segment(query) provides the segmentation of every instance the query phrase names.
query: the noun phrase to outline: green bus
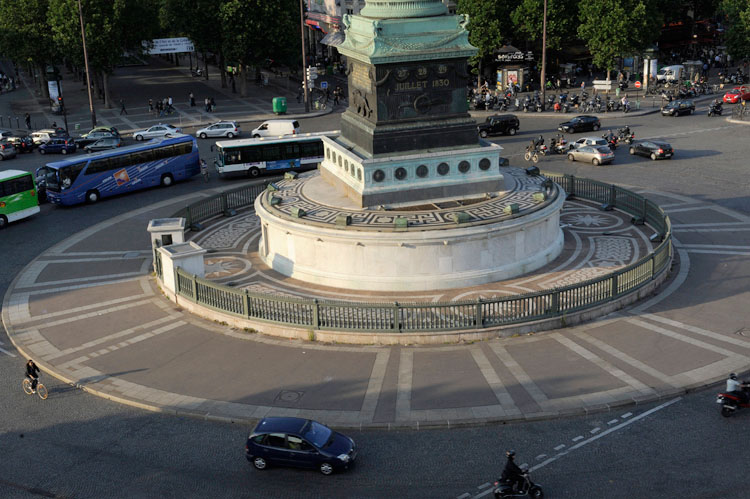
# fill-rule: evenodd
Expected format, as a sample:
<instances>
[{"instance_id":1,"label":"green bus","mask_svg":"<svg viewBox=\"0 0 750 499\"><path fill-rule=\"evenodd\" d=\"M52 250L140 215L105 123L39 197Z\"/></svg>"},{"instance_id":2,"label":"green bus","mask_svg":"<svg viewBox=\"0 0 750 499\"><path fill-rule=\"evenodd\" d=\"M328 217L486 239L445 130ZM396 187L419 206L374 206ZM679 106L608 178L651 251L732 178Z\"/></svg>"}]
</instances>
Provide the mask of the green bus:
<instances>
[{"instance_id":1,"label":"green bus","mask_svg":"<svg viewBox=\"0 0 750 499\"><path fill-rule=\"evenodd\" d=\"M32 173L19 170L6 170L0 172L0 229L4 228L11 222L28 217L40 212L36 187Z\"/></svg>"}]
</instances>

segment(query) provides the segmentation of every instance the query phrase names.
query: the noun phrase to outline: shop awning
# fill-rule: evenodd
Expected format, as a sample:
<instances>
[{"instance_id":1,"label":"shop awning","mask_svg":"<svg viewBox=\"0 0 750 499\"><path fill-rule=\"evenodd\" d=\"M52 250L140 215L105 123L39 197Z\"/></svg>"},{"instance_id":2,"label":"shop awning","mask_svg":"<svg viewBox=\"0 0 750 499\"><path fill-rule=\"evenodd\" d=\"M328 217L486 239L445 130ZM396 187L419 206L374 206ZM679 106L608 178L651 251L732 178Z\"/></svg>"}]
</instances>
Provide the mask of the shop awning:
<instances>
[{"instance_id":1,"label":"shop awning","mask_svg":"<svg viewBox=\"0 0 750 499\"><path fill-rule=\"evenodd\" d=\"M336 31L332 31L322 38L320 42L322 44L332 46L338 46L342 44L345 38L344 32Z\"/></svg>"}]
</instances>

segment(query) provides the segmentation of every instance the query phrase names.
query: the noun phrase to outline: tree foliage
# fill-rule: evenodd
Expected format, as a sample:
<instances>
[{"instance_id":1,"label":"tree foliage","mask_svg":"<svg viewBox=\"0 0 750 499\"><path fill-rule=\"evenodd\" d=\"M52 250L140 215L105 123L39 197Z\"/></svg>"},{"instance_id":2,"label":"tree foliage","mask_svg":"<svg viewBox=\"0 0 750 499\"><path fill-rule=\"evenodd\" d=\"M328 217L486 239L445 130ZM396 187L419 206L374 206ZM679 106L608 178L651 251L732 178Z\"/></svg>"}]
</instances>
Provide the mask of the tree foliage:
<instances>
[{"instance_id":1,"label":"tree foliage","mask_svg":"<svg viewBox=\"0 0 750 499\"><path fill-rule=\"evenodd\" d=\"M578 0L548 0L547 31L546 39L548 48L559 50L577 36L578 16ZM524 38L541 44L543 29L543 8L544 0L523 0L510 15L518 38Z\"/></svg>"},{"instance_id":2,"label":"tree foliage","mask_svg":"<svg viewBox=\"0 0 750 499\"><path fill-rule=\"evenodd\" d=\"M510 38L511 30L510 14L512 9L509 2L505 0L457 0L457 12L469 15L468 31L470 43L479 49L474 61L478 59L493 55L494 51L502 46L505 40Z\"/></svg>"},{"instance_id":3,"label":"tree foliage","mask_svg":"<svg viewBox=\"0 0 750 499\"><path fill-rule=\"evenodd\" d=\"M750 58L750 0L723 0L720 6L720 11L725 17L727 21L728 27L725 34L725 38L727 49L730 55L736 60L744 58Z\"/></svg>"},{"instance_id":4,"label":"tree foliage","mask_svg":"<svg viewBox=\"0 0 750 499\"><path fill-rule=\"evenodd\" d=\"M581 23L578 28L578 34L587 45L593 57L593 64L608 71L615 68L616 59L621 56L638 53L651 45L659 35L662 19L657 10L657 2L653 0L582 0L579 5Z\"/></svg>"}]
</instances>

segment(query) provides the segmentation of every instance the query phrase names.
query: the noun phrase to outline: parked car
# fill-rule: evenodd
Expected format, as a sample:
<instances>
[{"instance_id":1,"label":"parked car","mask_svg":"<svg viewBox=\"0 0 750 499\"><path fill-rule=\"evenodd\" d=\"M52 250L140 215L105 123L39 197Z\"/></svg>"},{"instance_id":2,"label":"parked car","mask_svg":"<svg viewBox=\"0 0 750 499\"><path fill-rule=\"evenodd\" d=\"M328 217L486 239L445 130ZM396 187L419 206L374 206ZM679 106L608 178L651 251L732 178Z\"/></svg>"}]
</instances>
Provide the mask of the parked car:
<instances>
[{"instance_id":1,"label":"parked car","mask_svg":"<svg viewBox=\"0 0 750 499\"><path fill-rule=\"evenodd\" d=\"M54 137L39 146L39 151L41 154L54 153L68 154L76 151L77 147L74 141L68 137Z\"/></svg>"},{"instance_id":2,"label":"parked car","mask_svg":"<svg viewBox=\"0 0 750 499\"><path fill-rule=\"evenodd\" d=\"M671 145L662 141L645 140L634 143L630 147L628 152L632 155L639 155L649 157L653 160L662 159L670 159L673 157L674 151Z\"/></svg>"},{"instance_id":3,"label":"parked car","mask_svg":"<svg viewBox=\"0 0 750 499\"><path fill-rule=\"evenodd\" d=\"M601 164L611 163L614 160L615 156L614 152L606 145L602 146L584 146L570 150L567 156L568 160L573 161L587 162L597 166Z\"/></svg>"},{"instance_id":4,"label":"parked car","mask_svg":"<svg viewBox=\"0 0 750 499\"><path fill-rule=\"evenodd\" d=\"M203 139L210 137L224 137L231 139L240 135L241 133L238 122L229 121L220 121L201 129L196 132L196 137Z\"/></svg>"},{"instance_id":5,"label":"parked car","mask_svg":"<svg viewBox=\"0 0 750 499\"><path fill-rule=\"evenodd\" d=\"M6 130L0 130L0 140L6 139L9 138L14 135L14 133L10 131Z\"/></svg>"},{"instance_id":6,"label":"parked car","mask_svg":"<svg viewBox=\"0 0 750 499\"><path fill-rule=\"evenodd\" d=\"M260 137L273 136L273 137L287 135L294 135L299 133L300 127L298 120L284 119L280 119L278 120L270 120L263 123L258 127L252 131L250 135L254 138Z\"/></svg>"},{"instance_id":7,"label":"parked car","mask_svg":"<svg viewBox=\"0 0 750 499\"><path fill-rule=\"evenodd\" d=\"M608 142L604 138L598 137L592 137L588 136L579 139L573 142L571 140L569 147L571 149L576 149L585 146L608 146Z\"/></svg>"},{"instance_id":8,"label":"parked car","mask_svg":"<svg viewBox=\"0 0 750 499\"><path fill-rule=\"evenodd\" d=\"M35 146L33 140L30 136L22 135L17 135L6 138L7 142L13 144L16 149L18 153L32 152Z\"/></svg>"},{"instance_id":9,"label":"parked car","mask_svg":"<svg viewBox=\"0 0 750 499\"><path fill-rule=\"evenodd\" d=\"M740 102L740 100L750 100L750 90L746 87L736 87L726 92L723 98L723 103L734 104Z\"/></svg>"},{"instance_id":10,"label":"parked car","mask_svg":"<svg viewBox=\"0 0 750 499\"><path fill-rule=\"evenodd\" d=\"M181 129L169 124L157 124L147 129L134 132L133 136L135 140L140 141L145 139L164 138L172 137L178 134L182 133Z\"/></svg>"},{"instance_id":11,"label":"parked car","mask_svg":"<svg viewBox=\"0 0 750 499\"><path fill-rule=\"evenodd\" d=\"M102 138L88 145L83 148L87 153L117 148L122 146L122 142L120 138L113 136Z\"/></svg>"},{"instance_id":12,"label":"parked car","mask_svg":"<svg viewBox=\"0 0 750 499\"><path fill-rule=\"evenodd\" d=\"M516 134L520 126L519 118L512 114L506 114L504 115L496 115L487 117L485 122L478 125L478 130L480 137L485 138L490 135L506 134L511 136Z\"/></svg>"},{"instance_id":13,"label":"parked car","mask_svg":"<svg viewBox=\"0 0 750 499\"><path fill-rule=\"evenodd\" d=\"M248 438L246 445L246 458L257 470L265 470L270 464L317 469L326 476L336 470L349 468L354 463L357 453L356 445L351 438L332 430L326 426L313 420L289 417L266 417L260 421Z\"/></svg>"},{"instance_id":14,"label":"parked car","mask_svg":"<svg viewBox=\"0 0 750 499\"><path fill-rule=\"evenodd\" d=\"M97 132L110 132L110 133L119 137L120 136L119 132L116 127L108 126L98 126L86 133Z\"/></svg>"},{"instance_id":15,"label":"parked car","mask_svg":"<svg viewBox=\"0 0 750 499\"><path fill-rule=\"evenodd\" d=\"M680 115L689 114L693 114L695 107L693 100L675 100L665 105L661 110L661 114L664 116L671 116L675 117Z\"/></svg>"},{"instance_id":16,"label":"parked car","mask_svg":"<svg viewBox=\"0 0 750 499\"><path fill-rule=\"evenodd\" d=\"M75 139L76 146L80 148L84 148L89 145L101 139L106 138L117 138L117 136L108 130L98 130L94 131L91 131L85 134L80 137Z\"/></svg>"},{"instance_id":17,"label":"parked car","mask_svg":"<svg viewBox=\"0 0 750 499\"><path fill-rule=\"evenodd\" d=\"M13 144L4 140L0 142L0 161L2 160L14 158L16 156L17 152Z\"/></svg>"},{"instance_id":18,"label":"parked car","mask_svg":"<svg viewBox=\"0 0 750 499\"><path fill-rule=\"evenodd\" d=\"M584 131L596 131L600 129L601 125L599 118L589 115L579 115L568 121L559 124L558 129L560 131L568 133L572 133Z\"/></svg>"}]
</instances>

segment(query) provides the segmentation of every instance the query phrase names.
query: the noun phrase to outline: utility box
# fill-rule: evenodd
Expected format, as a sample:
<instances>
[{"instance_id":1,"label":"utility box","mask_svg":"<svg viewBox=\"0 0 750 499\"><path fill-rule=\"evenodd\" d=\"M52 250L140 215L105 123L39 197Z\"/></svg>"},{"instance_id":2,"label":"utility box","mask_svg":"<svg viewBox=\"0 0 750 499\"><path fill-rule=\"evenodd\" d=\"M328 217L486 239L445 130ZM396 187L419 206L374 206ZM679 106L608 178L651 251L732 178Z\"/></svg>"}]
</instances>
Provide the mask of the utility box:
<instances>
[{"instance_id":1,"label":"utility box","mask_svg":"<svg viewBox=\"0 0 750 499\"><path fill-rule=\"evenodd\" d=\"M287 102L286 97L274 97L272 100L272 106L274 114L285 114L287 111Z\"/></svg>"},{"instance_id":2,"label":"utility box","mask_svg":"<svg viewBox=\"0 0 750 499\"><path fill-rule=\"evenodd\" d=\"M155 250L160 247L167 246L174 244L185 243L185 237L184 239L186 218L162 218L160 219L152 219L149 223L147 229L150 234L152 249Z\"/></svg>"}]
</instances>

